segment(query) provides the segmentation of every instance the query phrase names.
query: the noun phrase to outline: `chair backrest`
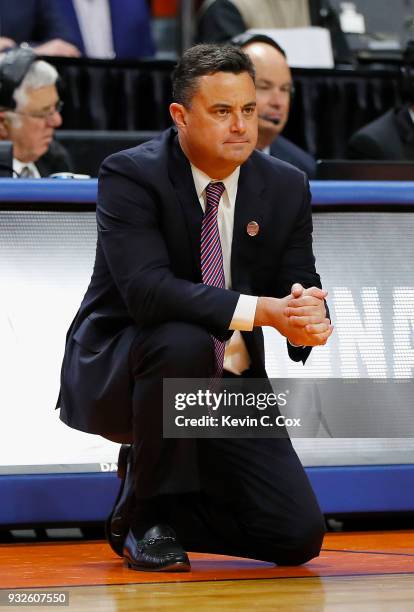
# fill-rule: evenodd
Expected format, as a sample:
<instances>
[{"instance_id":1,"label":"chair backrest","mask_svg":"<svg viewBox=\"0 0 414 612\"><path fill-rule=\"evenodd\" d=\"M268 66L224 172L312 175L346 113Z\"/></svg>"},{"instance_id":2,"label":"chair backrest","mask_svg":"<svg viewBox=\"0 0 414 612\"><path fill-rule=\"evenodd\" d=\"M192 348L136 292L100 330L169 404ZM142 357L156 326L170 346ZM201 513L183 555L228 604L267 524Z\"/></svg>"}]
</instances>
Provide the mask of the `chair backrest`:
<instances>
[{"instance_id":1,"label":"chair backrest","mask_svg":"<svg viewBox=\"0 0 414 612\"><path fill-rule=\"evenodd\" d=\"M93 177L97 177L99 168L103 160L110 154L129 148L136 146L151 139L160 133L156 131L119 131L77 130L56 130L55 138L69 151L73 164L73 172L87 174Z\"/></svg>"},{"instance_id":2,"label":"chair backrest","mask_svg":"<svg viewBox=\"0 0 414 612\"><path fill-rule=\"evenodd\" d=\"M380 180L395 181L414 180L414 162L406 161L365 160L345 160L338 159L334 160L317 160L316 180Z\"/></svg>"}]
</instances>

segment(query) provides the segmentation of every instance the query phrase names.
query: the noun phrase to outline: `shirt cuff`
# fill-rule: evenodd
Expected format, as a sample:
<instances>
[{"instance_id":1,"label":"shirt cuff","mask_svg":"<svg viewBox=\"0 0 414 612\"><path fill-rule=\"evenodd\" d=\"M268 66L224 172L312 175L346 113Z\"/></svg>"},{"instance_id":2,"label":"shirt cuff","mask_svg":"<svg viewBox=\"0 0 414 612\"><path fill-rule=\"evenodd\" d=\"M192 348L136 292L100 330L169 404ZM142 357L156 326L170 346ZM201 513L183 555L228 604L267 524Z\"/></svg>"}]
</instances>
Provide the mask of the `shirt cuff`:
<instances>
[{"instance_id":1,"label":"shirt cuff","mask_svg":"<svg viewBox=\"0 0 414 612\"><path fill-rule=\"evenodd\" d=\"M244 295L240 295L239 299L234 312L229 328L231 330L252 331L254 325L254 321L258 298L257 296Z\"/></svg>"}]
</instances>

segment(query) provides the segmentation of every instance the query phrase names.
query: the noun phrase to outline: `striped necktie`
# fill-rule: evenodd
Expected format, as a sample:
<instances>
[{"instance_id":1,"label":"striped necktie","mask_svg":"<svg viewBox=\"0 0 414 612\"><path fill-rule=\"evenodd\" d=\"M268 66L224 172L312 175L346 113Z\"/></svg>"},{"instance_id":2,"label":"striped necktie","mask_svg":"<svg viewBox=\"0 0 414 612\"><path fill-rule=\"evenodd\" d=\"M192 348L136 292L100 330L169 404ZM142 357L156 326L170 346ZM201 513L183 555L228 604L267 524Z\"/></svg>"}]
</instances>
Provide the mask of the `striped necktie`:
<instances>
[{"instance_id":1,"label":"striped necktie","mask_svg":"<svg viewBox=\"0 0 414 612\"><path fill-rule=\"evenodd\" d=\"M20 178L35 178L34 172L33 171L31 167L27 165L26 165L24 166L23 166L20 172Z\"/></svg>"},{"instance_id":2,"label":"striped necktie","mask_svg":"<svg viewBox=\"0 0 414 612\"><path fill-rule=\"evenodd\" d=\"M223 288L225 288L222 251L217 219L219 202L226 186L221 182L210 182L206 188L206 208L202 223L201 236L201 262L202 282L207 285ZM219 378L222 374L225 348L225 342L218 340L213 336L215 356L215 371L214 376Z\"/></svg>"}]
</instances>

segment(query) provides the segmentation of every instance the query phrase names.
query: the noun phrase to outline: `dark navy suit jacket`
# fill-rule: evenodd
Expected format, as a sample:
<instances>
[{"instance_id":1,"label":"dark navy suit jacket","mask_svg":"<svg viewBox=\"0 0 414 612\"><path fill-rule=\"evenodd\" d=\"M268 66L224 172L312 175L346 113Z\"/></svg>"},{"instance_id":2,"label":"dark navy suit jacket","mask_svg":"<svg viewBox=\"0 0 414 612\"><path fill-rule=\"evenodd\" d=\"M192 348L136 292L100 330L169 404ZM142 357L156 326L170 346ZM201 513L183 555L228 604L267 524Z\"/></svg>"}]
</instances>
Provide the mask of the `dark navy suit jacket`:
<instances>
[{"instance_id":1,"label":"dark navy suit jacket","mask_svg":"<svg viewBox=\"0 0 414 612\"><path fill-rule=\"evenodd\" d=\"M137 58L145 56L153 56L155 51L150 28L150 17L146 0L109 0L110 8L114 49L117 58ZM84 55L85 48L72 0L59 0L59 5L69 28L71 39Z\"/></svg>"},{"instance_id":2,"label":"dark navy suit jacket","mask_svg":"<svg viewBox=\"0 0 414 612\"><path fill-rule=\"evenodd\" d=\"M50 145L47 152L36 161L35 164L41 176L46 177L53 173L62 172L72 172L72 163L68 152L61 144L54 140L53 140Z\"/></svg>"},{"instance_id":3,"label":"dark navy suit jacket","mask_svg":"<svg viewBox=\"0 0 414 612\"><path fill-rule=\"evenodd\" d=\"M372 122L362 128L351 137L348 146L348 157L355 159L390 160L396 160L405 161L414 160L414 123L409 114L408 106L407 105L390 110Z\"/></svg>"},{"instance_id":4,"label":"dark navy suit jacket","mask_svg":"<svg viewBox=\"0 0 414 612\"><path fill-rule=\"evenodd\" d=\"M105 160L100 170L97 210L98 239L95 264L90 285L68 333L62 371L60 400L61 419L71 427L99 434L130 433L133 381L128 360L131 344L141 329L171 321L182 321L200 326L220 339L228 339L232 333L228 330L240 293L281 297L288 295L293 282L301 282L305 287L321 285L315 267L312 246L312 224L309 187L306 176L294 167L255 150L241 167L235 209L231 263L232 291L208 286L201 283L200 248L202 212L195 189L189 162L181 150L175 128L170 128L155 139L134 148L116 153ZM253 332L242 332L251 360L251 372L256 377L266 377L262 328L254 328ZM305 361L312 349L288 346L290 357L296 361ZM259 223L260 231L256 236L249 236L245 228L252 219Z\"/></svg>"},{"instance_id":5,"label":"dark navy suit jacket","mask_svg":"<svg viewBox=\"0 0 414 612\"><path fill-rule=\"evenodd\" d=\"M270 145L270 154L275 157L293 165L305 172L310 180L316 176L316 163L313 157L308 153L287 139L282 136L278 136Z\"/></svg>"},{"instance_id":6,"label":"dark navy suit jacket","mask_svg":"<svg viewBox=\"0 0 414 612\"><path fill-rule=\"evenodd\" d=\"M11 38L19 44L23 42L38 44L56 38L60 38L70 42L74 42L70 36L70 31L65 22L65 17L61 10L61 1L51 0L0 0L0 35Z\"/></svg>"}]
</instances>

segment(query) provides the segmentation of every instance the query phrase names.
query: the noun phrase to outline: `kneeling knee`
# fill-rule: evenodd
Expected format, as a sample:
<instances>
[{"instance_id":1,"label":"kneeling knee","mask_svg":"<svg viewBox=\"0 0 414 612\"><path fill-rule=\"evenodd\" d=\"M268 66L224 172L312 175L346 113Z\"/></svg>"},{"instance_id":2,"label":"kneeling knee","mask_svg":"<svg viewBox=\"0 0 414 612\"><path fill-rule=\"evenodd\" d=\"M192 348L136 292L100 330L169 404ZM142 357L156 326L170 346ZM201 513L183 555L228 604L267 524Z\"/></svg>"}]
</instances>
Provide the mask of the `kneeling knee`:
<instances>
[{"instance_id":1,"label":"kneeling knee","mask_svg":"<svg viewBox=\"0 0 414 612\"><path fill-rule=\"evenodd\" d=\"M293 530L285 545L282 549L275 550L275 562L279 565L300 565L305 563L318 556L322 546L324 536L326 531L323 516L316 518L311 522L299 526Z\"/></svg>"},{"instance_id":2,"label":"kneeling knee","mask_svg":"<svg viewBox=\"0 0 414 612\"><path fill-rule=\"evenodd\" d=\"M249 538L253 546L256 557L266 561L272 562L278 565L293 566L303 564L318 556L320 552L325 532L325 524L322 514L311 520L304 521L294 526L289 526L289 530L284 533L280 531L280 525L274 525L274 529L269 529L269 525L267 525L266 533L258 533L256 528L254 534L250 533Z\"/></svg>"}]
</instances>

